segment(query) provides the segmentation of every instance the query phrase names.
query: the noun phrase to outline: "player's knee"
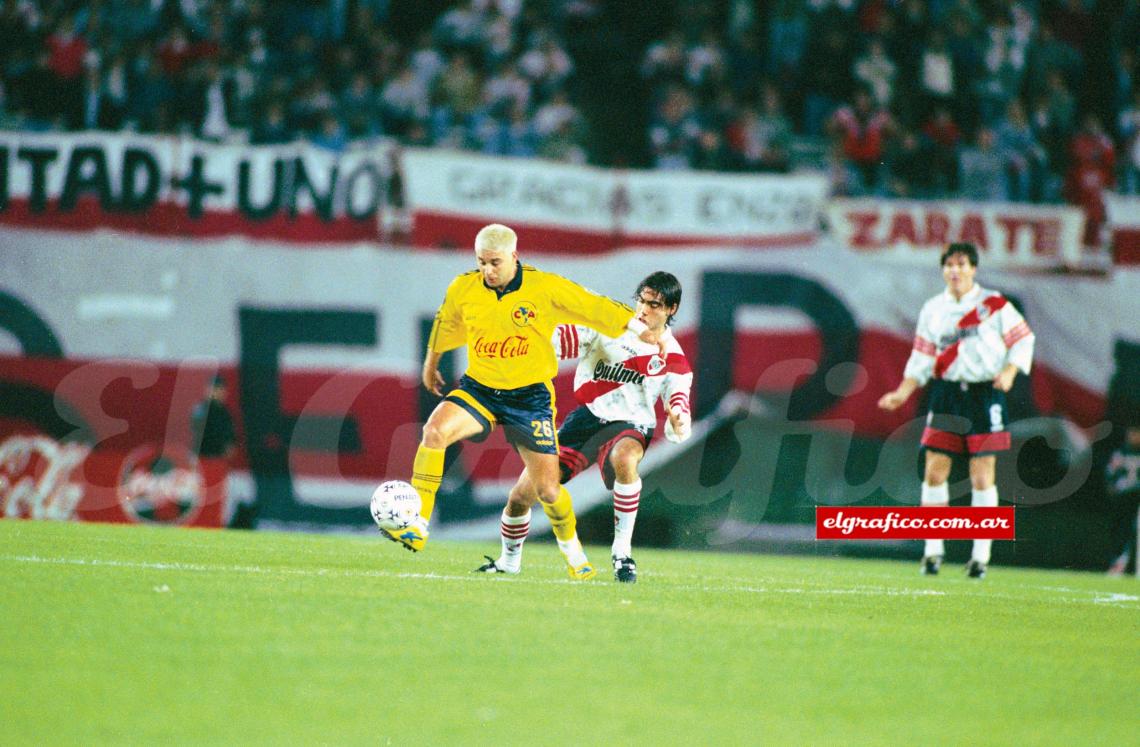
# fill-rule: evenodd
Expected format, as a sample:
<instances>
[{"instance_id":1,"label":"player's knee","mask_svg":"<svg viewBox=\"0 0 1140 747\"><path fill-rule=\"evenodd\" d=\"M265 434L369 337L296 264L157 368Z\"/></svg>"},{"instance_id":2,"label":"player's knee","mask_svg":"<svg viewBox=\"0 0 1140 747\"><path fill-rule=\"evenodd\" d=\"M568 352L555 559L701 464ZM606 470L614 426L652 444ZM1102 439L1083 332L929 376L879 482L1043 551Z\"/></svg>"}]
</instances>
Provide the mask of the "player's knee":
<instances>
[{"instance_id":1,"label":"player's knee","mask_svg":"<svg viewBox=\"0 0 1140 747\"><path fill-rule=\"evenodd\" d=\"M560 490L560 484L555 481L547 481L540 484L536 484L535 487L538 499L544 503L551 504L555 503L559 496Z\"/></svg>"},{"instance_id":2,"label":"player's knee","mask_svg":"<svg viewBox=\"0 0 1140 747\"><path fill-rule=\"evenodd\" d=\"M940 486L948 481L950 469L948 467L944 468L941 466L933 466L927 465L924 475L924 480L926 484L932 487L936 487Z\"/></svg>"},{"instance_id":3,"label":"player's knee","mask_svg":"<svg viewBox=\"0 0 1140 747\"><path fill-rule=\"evenodd\" d=\"M438 449L449 446L446 429L443 428L437 423L430 420L423 426L421 442L425 447Z\"/></svg>"}]
</instances>

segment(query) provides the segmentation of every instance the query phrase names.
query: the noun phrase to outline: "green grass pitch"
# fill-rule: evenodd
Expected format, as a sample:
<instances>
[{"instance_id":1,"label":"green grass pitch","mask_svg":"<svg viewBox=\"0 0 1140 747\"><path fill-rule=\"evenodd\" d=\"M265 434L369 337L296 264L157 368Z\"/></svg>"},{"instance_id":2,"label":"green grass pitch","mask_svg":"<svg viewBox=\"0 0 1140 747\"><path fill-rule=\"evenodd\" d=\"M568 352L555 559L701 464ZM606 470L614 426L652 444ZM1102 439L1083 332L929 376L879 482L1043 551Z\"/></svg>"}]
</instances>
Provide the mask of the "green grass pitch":
<instances>
[{"instance_id":1,"label":"green grass pitch","mask_svg":"<svg viewBox=\"0 0 1140 747\"><path fill-rule=\"evenodd\" d=\"M605 547L590 548L605 571L589 583L569 581L553 544L531 542L520 578L487 577L470 573L498 545L433 542L416 556L378 538L0 521L0 605L4 626L0 655L0 740L1 744L686 744L1136 744L1140 683L1140 589L1135 579L994 567L983 582L967 580L959 567L945 567L940 577L922 578L915 563L641 550L639 584L614 583Z\"/></svg>"}]
</instances>

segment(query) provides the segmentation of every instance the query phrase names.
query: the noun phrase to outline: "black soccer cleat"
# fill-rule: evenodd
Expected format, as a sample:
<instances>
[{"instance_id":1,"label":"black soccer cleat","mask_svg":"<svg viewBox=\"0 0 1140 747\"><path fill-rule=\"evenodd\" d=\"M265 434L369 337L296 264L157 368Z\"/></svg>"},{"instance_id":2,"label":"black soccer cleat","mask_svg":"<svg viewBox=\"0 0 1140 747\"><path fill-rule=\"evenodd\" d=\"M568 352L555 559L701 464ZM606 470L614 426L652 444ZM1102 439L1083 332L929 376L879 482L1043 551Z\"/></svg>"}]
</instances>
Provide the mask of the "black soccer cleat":
<instances>
[{"instance_id":1,"label":"black soccer cleat","mask_svg":"<svg viewBox=\"0 0 1140 747\"><path fill-rule=\"evenodd\" d=\"M632 557L625 557L619 558L613 555L614 573L615 580L621 583L636 583L637 579L637 573L636 564Z\"/></svg>"},{"instance_id":2,"label":"black soccer cleat","mask_svg":"<svg viewBox=\"0 0 1140 747\"><path fill-rule=\"evenodd\" d=\"M479 573L516 575L519 571L511 571L503 568L497 564L497 560L489 556L484 556L488 562L473 571Z\"/></svg>"},{"instance_id":3,"label":"black soccer cleat","mask_svg":"<svg viewBox=\"0 0 1140 747\"><path fill-rule=\"evenodd\" d=\"M966 566L966 571L968 578L975 579L983 579L986 574L986 565L976 560L971 559Z\"/></svg>"},{"instance_id":4,"label":"black soccer cleat","mask_svg":"<svg viewBox=\"0 0 1140 747\"><path fill-rule=\"evenodd\" d=\"M922 560L921 571L922 575L938 575L942 561L942 556L925 556Z\"/></svg>"},{"instance_id":5,"label":"black soccer cleat","mask_svg":"<svg viewBox=\"0 0 1140 747\"><path fill-rule=\"evenodd\" d=\"M490 556L484 556L488 562L475 569L475 572L482 573L504 573L507 572L498 566L495 559Z\"/></svg>"}]
</instances>

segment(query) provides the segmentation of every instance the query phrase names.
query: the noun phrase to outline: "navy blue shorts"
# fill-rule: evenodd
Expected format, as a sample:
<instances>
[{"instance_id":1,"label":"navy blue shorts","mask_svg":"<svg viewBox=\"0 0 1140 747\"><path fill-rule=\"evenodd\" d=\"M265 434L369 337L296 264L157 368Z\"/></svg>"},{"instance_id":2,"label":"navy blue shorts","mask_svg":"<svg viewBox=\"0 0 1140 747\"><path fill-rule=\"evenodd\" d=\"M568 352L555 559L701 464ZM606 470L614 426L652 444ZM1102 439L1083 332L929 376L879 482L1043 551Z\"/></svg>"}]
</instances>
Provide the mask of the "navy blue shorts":
<instances>
[{"instance_id":1,"label":"navy blue shorts","mask_svg":"<svg viewBox=\"0 0 1140 747\"><path fill-rule=\"evenodd\" d=\"M569 414L559 430L559 451L561 482L564 483L587 468L595 460L600 466L606 488L612 490L615 479L614 470L608 459L611 449L622 438L632 438L640 443L645 450L653 437L654 429L636 425L627 421L607 421L599 419L586 406L580 406Z\"/></svg>"},{"instance_id":2,"label":"navy blue shorts","mask_svg":"<svg viewBox=\"0 0 1140 747\"><path fill-rule=\"evenodd\" d=\"M1005 393L995 388L991 382L965 383L934 379L930 393L927 421L921 441L923 447L947 454L967 454L971 456L979 456L1009 450L1011 443L1007 425L1006 400Z\"/></svg>"},{"instance_id":3,"label":"navy blue shorts","mask_svg":"<svg viewBox=\"0 0 1140 747\"><path fill-rule=\"evenodd\" d=\"M482 432L471 439L479 442L490 435L496 424L502 423L507 441L515 447L522 447L537 453L558 454L558 437L554 428L555 416L553 386L548 382L535 384L515 389L494 389L486 386L465 375L460 380L458 387L446 395L445 399L465 409L483 426Z\"/></svg>"}]
</instances>

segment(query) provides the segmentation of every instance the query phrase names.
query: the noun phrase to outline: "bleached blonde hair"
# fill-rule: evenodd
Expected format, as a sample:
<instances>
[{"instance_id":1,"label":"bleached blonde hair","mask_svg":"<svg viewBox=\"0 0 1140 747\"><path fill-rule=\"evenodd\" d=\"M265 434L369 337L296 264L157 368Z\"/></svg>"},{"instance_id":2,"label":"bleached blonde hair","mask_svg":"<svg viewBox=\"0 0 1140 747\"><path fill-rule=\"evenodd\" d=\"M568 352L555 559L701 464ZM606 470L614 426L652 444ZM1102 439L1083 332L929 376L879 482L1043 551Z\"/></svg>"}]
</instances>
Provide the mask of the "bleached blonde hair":
<instances>
[{"instance_id":1,"label":"bleached blonde hair","mask_svg":"<svg viewBox=\"0 0 1140 747\"><path fill-rule=\"evenodd\" d=\"M483 251L514 253L517 247L517 236L514 230L502 224L489 224L480 230L475 239L475 249L476 253Z\"/></svg>"}]
</instances>

